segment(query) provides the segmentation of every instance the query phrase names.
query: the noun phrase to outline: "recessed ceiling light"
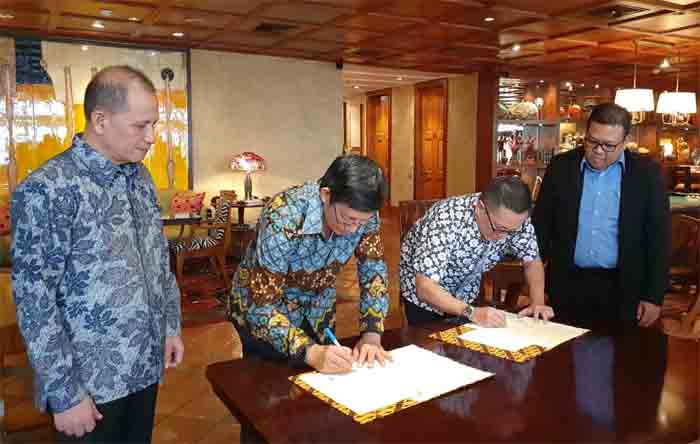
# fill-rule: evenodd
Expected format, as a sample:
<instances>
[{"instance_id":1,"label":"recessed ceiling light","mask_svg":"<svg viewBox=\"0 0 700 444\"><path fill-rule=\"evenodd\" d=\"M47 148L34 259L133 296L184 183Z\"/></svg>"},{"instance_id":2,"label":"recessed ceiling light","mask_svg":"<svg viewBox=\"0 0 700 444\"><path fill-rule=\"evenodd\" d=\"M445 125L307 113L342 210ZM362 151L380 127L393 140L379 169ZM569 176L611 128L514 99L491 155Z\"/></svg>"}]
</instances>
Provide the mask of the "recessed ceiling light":
<instances>
[{"instance_id":1,"label":"recessed ceiling light","mask_svg":"<svg viewBox=\"0 0 700 444\"><path fill-rule=\"evenodd\" d=\"M203 18L199 17L188 17L184 19L184 21L185 23L194 24L194 23L199 24L204 24L205 22L205 20Z\"/></svg>"},{"instance_id":2,"label":"recessed ceiling light","mask_svg":"<svg viewBox=\"0 0 700 444\"><path fill-rule=\"evenodd\" d=\"M515 52L518 52L521 48L520 44L517 44L517 43L512 46L512 50Z\"/></svg>"},{"instance_id":3,"label":"recessed ceiling light","mask_svg":"<svg viewBox=\"0 0 700 444\"><path fill-rule=\"evenodd\" d=\"M173 31L172 36L180 38L180 37L184 37L184 33L182 32L174 32Z\"/></svg>"},{"instance_id":4,"label":"recessed ceiling light","mask_svg":"<svg viewBox=\"0 0 700 444\"><path fill-rule=\"evenodd\" d=\"M99 29L104 29L105 27L105 25L100 21L94 21L91 26L94 28Z\"/></svg>"},{"instance_id":5,"label":"recessed ceiling light","mask_svg":"<svg viewBox=\"0 0 700 444\"><path fill-rule=\"evenodd\" d=\"M599 84L595 84L595 89L599 89L600 87L600 85Z\"/></svg>"},{"instance_id":6,"label":"recessed ceiling light","mask_svg":"<svg viewBox=\"0 0 700 444\"><path fill-rule=\"evenodd\" d=\"M659 67L665 69L670 67L670 61L667 59L669 58L664 58L662 62L660 63Z\"/></svg>"},{"instance_id":7,"label":"recessed ceiling light","mask_svg":"<svg viewBox=\"0 0 700 444\"><path fill-rule=\"evenodd\" d=\"M544 80L539 80L539 83L542 83L540 84L544 83Z\"/></svg>"},{"instance_id":8,"label":"recessed ceiling light","mask_svg":"<svg viewBox=\"0 0 700 444\"><path fill-rule=\"evenodd\" d=\"M129 17L128 20L132 22L137 22L141 20L137 17Z\"/></svg>"},{"instance_id":9,"label":"recessed ceiling light","mask_svg":"<svg viewBox=\"0 0 700 444\"><path fill-rule=\"evenodd\" d=\"M495 21L495 18L493 17L485 17L484 20L486 22L491 22Z\"/></svg>"},{"instance_id":10,"label":"recessed ceiling light","mask_svg":"<svg viewBox=\"0 0 700 444\"><path fill-rule=\"evenodd\" d=\"M580 86L581 87L585 87L585 83L581 83Z\"/></svg>"},{"instance_id":11,"label":"recessed ceiling light","mask_svg":"<svg viewBox=\"0 0 700 444\"><path fill-rule=\"evenodd\" d=\"M357 85L354 85L353 87L354 89L358 89L361 88Z\"/></svg>"},{"instance_id":12,"label":"recessed ceiling light","mask_svg":"<svg viewBox=\"0 0 700 444\"><path fill-rule=\"evenodd\" d=\"M100 15L104 17L110 17L113 15L113 11L109 9L101 9L100 11Z\"/></svg>"},{"instance_id":13,"label":"recessed ceiling light","mask_svg":"<svg viewBox=\"0 0 700 444\"><path fill-rule=\"evenodd\" d=\"M13 13L9 12L0 12L0 19L5 20L10 20L15 18L15 16Z\"/></svg>"},{"instance_id":14,"label":"recessed ceiling light","mask_svg":"<svg viewBox=\"0 0 700 444\"><path fill-rule=\"evenodd\" d=\"M88 51L89 47L86 45L82 45L81 48L82 51Z\"/></svg>"},{"instance_id":15,"label":"recessed ceiling light","mask_svg":"<svg viewBox=\"0 0 700 444\"><path fill-rule=\"evenodd\" d=\"M566 88L567 87L568 88L572 86L572 83L568 81L565 83Z\"/></svg>"},{"instance_id":16,"label":"recessed ceiling light","mask_svg":"<svg viewBox=\"0 0 700 444\"><path fill-rule=\"evenodd\" d=\"M395 79L398 81L402 81L405 79L401 76L399 76Z\"/></svg>"}]
</instances>

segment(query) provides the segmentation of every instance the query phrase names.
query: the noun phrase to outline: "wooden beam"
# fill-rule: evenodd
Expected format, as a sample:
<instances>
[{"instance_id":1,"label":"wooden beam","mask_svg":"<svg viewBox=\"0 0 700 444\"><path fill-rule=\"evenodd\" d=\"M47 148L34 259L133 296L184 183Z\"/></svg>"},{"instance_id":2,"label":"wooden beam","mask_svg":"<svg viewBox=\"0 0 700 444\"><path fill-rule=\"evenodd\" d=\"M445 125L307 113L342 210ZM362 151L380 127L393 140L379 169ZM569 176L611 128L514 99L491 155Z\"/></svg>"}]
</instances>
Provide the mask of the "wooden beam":
<instances>
[{"instance_id":1,"label":"wooden beam","mask_svg":"<svg viewBox=\"0 0 700 444\"><path fill-rule=\"evenodd\" d=\"M136 29L131 35L131 37L136 38L140 37L143 31L143 27L153 26L155 22L157 22L168 9L176 4L177 0L161 0L157 8L151 12L144 18Z\"/></svg>"},{"instance_id":2,"label":"wooden beam","mask_svg":"<svg viewBox=\"0 0 700 444\"><path fill-rule=\"evenodd\" d=\"M57 28L60 17L60 7L59 0L49 0L48 4L49 10L49 16L47 24L47 28L48 32L54 32Z\"/></svg>"}]
</instances>

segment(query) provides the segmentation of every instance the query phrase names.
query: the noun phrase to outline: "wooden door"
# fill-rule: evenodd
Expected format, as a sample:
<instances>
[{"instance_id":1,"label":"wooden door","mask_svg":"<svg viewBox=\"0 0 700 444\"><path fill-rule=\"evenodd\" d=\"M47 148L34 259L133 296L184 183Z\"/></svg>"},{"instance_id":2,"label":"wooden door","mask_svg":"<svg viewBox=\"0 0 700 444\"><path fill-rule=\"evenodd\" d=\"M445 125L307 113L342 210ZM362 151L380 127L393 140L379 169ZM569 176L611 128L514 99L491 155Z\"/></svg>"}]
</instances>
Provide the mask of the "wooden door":
<instances>
[{"instance_id":1,"label":"wooden door","mask_svg":"<svg viewBox=\"0 0 700 444\"><path fill-rule=\"evenodd\" d=\"M415 149L415 180L414 191L415 199L438 199L446 197L446 144L447 122L447 81L439 80L416 85L415 120L416 124Z\"/></svg>"},{"instance_id":2,"label":"wooden door","mask_svg":"<svg viewBox=\"0 0 700 444\"><path fill-rule=\"evenodd\" d=\"M368 145L367 156L377 162L382 169L388 184L390 184L391 160L391 95L384 93L376 93L373 95L368 96Z\"/></svg>"}]
</instances>

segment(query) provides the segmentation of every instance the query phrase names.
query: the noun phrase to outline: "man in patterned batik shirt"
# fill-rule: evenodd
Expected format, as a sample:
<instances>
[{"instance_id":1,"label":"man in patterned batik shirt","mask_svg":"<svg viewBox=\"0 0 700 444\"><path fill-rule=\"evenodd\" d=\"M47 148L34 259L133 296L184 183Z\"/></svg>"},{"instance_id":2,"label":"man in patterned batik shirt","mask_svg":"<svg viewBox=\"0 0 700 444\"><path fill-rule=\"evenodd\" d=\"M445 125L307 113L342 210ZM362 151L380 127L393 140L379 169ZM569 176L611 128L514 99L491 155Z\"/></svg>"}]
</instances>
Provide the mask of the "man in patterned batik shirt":
<instances>
[{"instance_id":1,"label":"man in patterned batik shirt","mask_svg":"<svg viewBox=\"0 0 700 444\"><path fill-rule=\"evenodd\" d=\"M22 182L12 196L12 280L19 324L35 374L36 401L39 407L52 413L59 441L104 442L150 442L158 383L165 368L177 366L182 360L184 349L180 336L180 293L170 269L167 243L163 233L155 190L150 174L141 162L154 141L155 124L158 119L158 105L153 84L143 73L126 66L105 68L94 76L87 88L84 103L87 120L85 133L76 135L70 148L47 162Z\"/></svg>"},{"instance_id":2,"label":"man in patterned batik shirt","mask_svg":"<svg viewBox=\"0 0 700 444\"><path fill-rule=\"evenodd\" d=\"M544 303L544 272L533 227L530 221L531 196L526 185L518 177L506 177L493 180L483 193L452 197L435 203L402 239L400 266L400 288L409 324L417 324L453 317L462 317L482 326L497 327L505 325L505 317L502 311L489 307L475 307L471 304L478 297L482 274L492 268L509 252L522 261L532 303L519 313L545 319L553 317L553 310Z\"/></svg>"},{"instance_id":3,"label":"man in patterned batik shirt","mask_svg":"<svg viewBox=\"0 0 700 444\"><path fill-rule=\"evenodd\" d=\"M322 372L339 373L351 371L353 361L372 364L375 360L383 364L388 355L380 345L384 319L388 313L387 269L384 261L378 213L386 195L386 184L381 170L375 162L362 156L349 155L336 158L320 181L291 188L275 196L263 210L258 224L256 240L252 242L234 277L232 293L232 317L242 340L244 357L259 356L269 359L283 359L295 364L307 364ZM336 275L353 254L357 257L360 289L360 329L362 336L353 349L333 345L325 332L325 328L335 329Z\"/></svg>"}]
</instances>

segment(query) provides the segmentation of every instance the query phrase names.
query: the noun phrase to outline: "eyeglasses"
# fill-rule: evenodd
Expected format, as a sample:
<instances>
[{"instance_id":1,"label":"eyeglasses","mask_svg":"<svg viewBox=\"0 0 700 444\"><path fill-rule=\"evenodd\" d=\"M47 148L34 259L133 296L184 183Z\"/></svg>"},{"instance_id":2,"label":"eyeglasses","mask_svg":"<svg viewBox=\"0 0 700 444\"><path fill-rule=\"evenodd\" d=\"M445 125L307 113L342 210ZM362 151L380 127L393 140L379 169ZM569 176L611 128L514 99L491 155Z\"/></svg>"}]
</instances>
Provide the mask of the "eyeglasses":
<instances>
[{"instance_id":1,"label":"eyeglasses","mask_svg":"<svg viewBox=\"0 0 700 444\"><path fill-rule=\"evenodd\" d=\"M361 220L348 218L346 220L345 216L339 217L336 204L333 204L334 212L335 217L337 222L341 224L346 227L356 227L358 228L365 225L369 223L370 219L365 220Z\"/></svg>"},{"instance_id":2,"label":"eyeglasses","mask_svg":"<svg viewBox=\"0 0 700 444\"><path fill-rule=\"evenodd\" d=\"M607 143L601 142L587 136L584 138L584 142L592 151L599 147L606 152L611 152L615 151L618 146L624 141L624 138L620 141L614 144Z\"/></svg>"},{"instance_id":3,"label":"eyeglasses","mask_svg":"<svg viewBox=\"0 0 700 444\"><path fill-rule=\"evenodd\" d=\"M519 228L511 230L496 228L493 222L491 217L487 206L482 200L481 202L484 209L491 228L494 233L510 235L519 232L521 228Z\"/></svg>"}]
</instances>

